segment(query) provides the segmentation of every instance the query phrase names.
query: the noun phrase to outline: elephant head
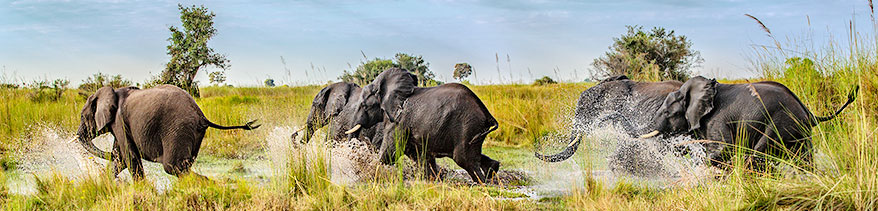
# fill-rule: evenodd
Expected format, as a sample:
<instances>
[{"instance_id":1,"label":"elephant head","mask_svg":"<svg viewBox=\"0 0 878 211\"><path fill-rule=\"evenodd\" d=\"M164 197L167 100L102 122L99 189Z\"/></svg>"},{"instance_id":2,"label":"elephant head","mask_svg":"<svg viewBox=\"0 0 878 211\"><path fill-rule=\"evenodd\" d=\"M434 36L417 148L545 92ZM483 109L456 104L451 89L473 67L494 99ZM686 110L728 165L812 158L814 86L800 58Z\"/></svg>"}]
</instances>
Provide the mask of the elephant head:
<instances>
[{"instance_id":1,"label":"elephant head","mask_svg":"<svg viewBox=\"0 0 878 211\"><path fill-rule=\"evenodd\" d=\"M349 103L359 102L360 87L356 84L344 82L338 82L325 87L317 94L313 100L310 112L308 114L305 126L292 134L292 141L303 130L305 135L302 139L302 143L308 143L317 129L329 124L332 119L342 118L340 116L347 107Z\"/></svg>"},{"instance_id":2,"label":"elephant head","mask_svg":"<svg viewBox=\"0 0 878 211\"><path fill-rule=\"evenodd\" d=\"M345 132L350 136L356 136L358 131L361 127L370 127L385 119L391 123L395 123L400 112L406 100L414 91L418 81L416 76L403 69L397 68L392 68L385 71L375 78L372 83L364 87L361 93L361 100L354 118L357 125Z\"/></svg>"},{"instance_id":3,"label":"elephant head","mask_svg":"<svg viewBox=\"0 0 878 211\"><path fill-rule=\"evenodd\" d=\"M693 132L702 127L701 123L703 118L713 110L714 104L714 98L716 94L716 88L717 81L714 79L709 79L699 76L689 80L682 85L679 90L669 93L659 110L656 118L653 124L654 131L644 135L640 138L649 138L660 134L671 135Z\"/></svg>"},{"instance_id":4,"label":"elephant head","mask_svg":"<svg viewBox=\"0 0 878 211\"><path fill-rule=\"evenodd\" d=\"M110 159L111 153L102 150L96 147L92 141L96 137L101 134L108 132L115 119L116 112L118 109L118 97L115 93L112 87L107 86L99 89L93 95L89 96L81 112L81 122L78 129L76 138L83 146L86 150L95 156Z\"/></svg>"}]
</instances>

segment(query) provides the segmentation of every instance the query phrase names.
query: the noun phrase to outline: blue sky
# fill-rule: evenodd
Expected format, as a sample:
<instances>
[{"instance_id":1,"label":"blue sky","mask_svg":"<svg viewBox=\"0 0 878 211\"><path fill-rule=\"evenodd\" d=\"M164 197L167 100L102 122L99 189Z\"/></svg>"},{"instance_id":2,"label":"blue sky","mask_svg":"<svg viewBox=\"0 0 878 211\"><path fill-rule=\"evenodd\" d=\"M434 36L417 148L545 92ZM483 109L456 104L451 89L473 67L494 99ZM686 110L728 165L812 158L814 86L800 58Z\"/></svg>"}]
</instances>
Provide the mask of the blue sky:
<instances>
[{"instance_id":1,"label":"blue sky","mask_svg":"<svg viewBox=\"0 0 878 211\"><path fill-rule=\"evenodd\" d=\"M39 78L66 78L76 84L95 72L119 74L138 83L161 71L168 58L165 49L169 35L168 26L180 26L177 3L204 5L217 14L214 22L219 34L209 43L216 51L227 55L232 64L226 75L232 85L257 85L269 77L285 84L314 84L336 79L343 71L359 64L363 56L389 58L398 52L422 55L441 81L450 81L454 63L467 62L473 65L478 83L493 83L515 81L526 83L544 75L568 81L578 81L588 77L591 62L606 51L614 38L626 31L625 25L659 26L671 29L690 38L706 62L695 71L703 76L736 78L753 76L750 60L753 44L771 44L771 40L745 13L751 14L761 19L782 42L788 38L801 38L810 31L816 44L825 43L829 36L844 37L852 17L863 26L869 23L868 1L833 0L827 1L664 0L652 1L607 0L583 1L513 0L445 0L423 1L336 0L332 1L144 1L110 0L59 1L51 0L0 0L0 69L5 80L28 81ZM500 56L500 71L498 75L495 53ZM206 74L200 72L202 84L207 84ZM281 56L290 72L288 77Z\"/></svg>"}]
</instances>

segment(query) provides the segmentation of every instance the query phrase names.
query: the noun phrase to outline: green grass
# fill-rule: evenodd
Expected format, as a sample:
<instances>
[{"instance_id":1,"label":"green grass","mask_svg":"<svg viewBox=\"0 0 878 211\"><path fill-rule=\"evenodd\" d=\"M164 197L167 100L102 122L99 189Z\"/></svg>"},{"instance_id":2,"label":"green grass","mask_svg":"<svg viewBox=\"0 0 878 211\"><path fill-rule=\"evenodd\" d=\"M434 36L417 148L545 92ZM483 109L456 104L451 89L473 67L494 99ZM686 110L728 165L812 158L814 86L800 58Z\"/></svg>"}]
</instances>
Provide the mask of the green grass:
<instances>
[{"instance_id":1,"label":"green grass","mask_svg":"<svg viewBox=\"0 0 878 211\"><path fill-rule=\"evenodd\" d=\"M814 147L818 156L815 170L774 172L769 174L755 173L743 167L743 148L734 160L738 164L722 177L694 186L655 188L632 181L604 185L590 177L582 178L588 184L566 195L536 200L505 200L501 198L520 198L521 194L499 187L416 180L400 181L395 173L376 177L375 181L346 186L331 183L327 175L332 166L326 164L326 150L315 145L291 153L284 172L272 178L272 184L264 186L233 176L212 181L187 176L173 183L169 189L161 193L147 182L128 183L102 177L72 180L62 176L40 176L36 195L11 195L7 187L0 187L3 209L18 210L141 209L154 210L204 209L209 210L344 209L367 210L393 209L416 210L522 210L545 209L600 210L872 210L878 209L878 103L878 34L862 34L853 32L849 42L833 42L818 49L800 49L801 43L777 44L782 50L759 47L755 65L764 77L733 82L776 80L786 85L817 115L826 115L838 108L854 85L861 86L857 100L836 119L820 124L812 130ZM314 95L320 90L320 86L252 88L206 87L197 102L210 120L223 125L241 124L253 119L260 119L264 127L253 131L230 131L208 130L198 161L209 162L213 159L239 159L263 156L263 145L273 126L299 127L303 123ZM502 162L504 170L520 168L533 159L531 146L534 140L551 133L564 132L565 117L569 116L580 93L592 84L558 84L546 86L506 85L470 86L500 123L500 128L488 137L484 153ZM72 91L67 91L58 102L32 102L27 89L0 89L0 149L4 171L0 171L0 185L7 182L5 169L14 167L20 149L27 146L41 127L56 128L71 135L79 123L78 115L85 98ZM814 64L787 62L796 57L809 59ZM232 171L240 171L248 162L240 161ZM587 159L585 147L575 159ZM584 169L588 170L593 161L586 160ZM835 43L855 43L848 46L839 46ZM453 166L447 159L441 164Z\"/></svg>"}]
</instances>

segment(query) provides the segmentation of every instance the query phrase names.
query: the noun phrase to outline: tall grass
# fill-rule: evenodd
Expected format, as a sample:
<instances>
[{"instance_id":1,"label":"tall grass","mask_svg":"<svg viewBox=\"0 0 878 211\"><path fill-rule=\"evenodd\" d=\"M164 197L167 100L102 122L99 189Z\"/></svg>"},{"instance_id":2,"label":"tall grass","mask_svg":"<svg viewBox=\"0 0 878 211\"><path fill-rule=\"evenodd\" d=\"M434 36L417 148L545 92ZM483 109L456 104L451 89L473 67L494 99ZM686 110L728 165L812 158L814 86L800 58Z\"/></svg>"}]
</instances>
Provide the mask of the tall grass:
<instances>
[{"instance_id":1,"label":"tall grass","mask_svg":"<svg viewBox=\"0 0 878 211\"><path fill-rule=\"evenodd\" d=\"M288 153L291 158L285 167L286 171L271 180L282 181L266 187L255 187L243 180L206 181L195 177L185 177L177 181L166 191L160 192L149 183L129 183L101 177L74 180L61 175L53 176L39 176L38 192L33 196L8 195L6 189L0 189L2 208L16 210L48 209L55 210L115 208L120 209L205 209L209 210L320 209L437 209L496 210L537 209L558 204L542 204L531 201L504 201L494 197L510 194L501 188L463 186L422 180L408 181L393 178L398 174L376 178L373 182L351 186L338 185L331 182L328 173L331 168L328 163L329 152L320 147L306 148ZM264 127L251 131L231 131L209 130L205 137L199 157L216 157L241 158L264 154L263 145L274 126L302 126L313 98L322 86L301 87L248 88L206 87L202 90L202 98L195 99L209 120L224 125L242 124L252 119L260 119ZM570 106L587 85L573 84L542 86L510 85L470 86L483 101L502 126L487 139L488 144L515 147L528 146L533 138L561 128L556 123L556 112ZM3 157L12 163L33 136L39 135L39 127L49 126L72 135L79 123L79 112L86 98L73 91L67 91L59 101L37 103L29 100L27 89L2 89L0 109L5 109L0 118L6 120L0 127L0 145L5 149ZM0 171L0 183L6 179L4 171Z\"/></svg>"},{"instance_id":2,"label":"tall grass","mask_svg":"<svg viewBox=\"0 0 878 211\"><path fill-rule=\"evenodd\" d=\"M773 46L759 46L753 49L757 55L754 65L764 76L748 81L771 80L781 82L791 89L815 115L829 115L841 106L854 86L861 87L856 101L834 120L821 123L812 129L812 138L816 155L814 170L795 171L791 168L768 174L754 172L746 166L746 155L752 152L745 149L738 150L733 160L734 166L723 178L693 187L658 190L623 182L608 190L581 190L565 198L566 206L573 209L637 209L670 210L674 209L715 210L772 210L779 209L802 210L878 210L878 130L878 107L875 103L878 97L878 26L869 33L859 33L852 23L847 40L831 40L823 47L815 48L812 40L794 40L789 43L774 41ZM767 34L774 38L769 29L756 17L750 15ZM839 43L850 43L840 47Z\"/></svg>"},{"instance_id":3,"label":"tall grass","mask_svg":"<svg viewBox=\"0 0 878 211\"><path fill-rule=\"evenodd\" d=\"M495 197L499 190L492 187L459 185L419 180L379 179L346 187L332 183L329 177L331 153L324 148L313 145L291 152L284 171L273 179L281 182L265 187L257 187L245 181L233 180L208 181L195 177L183 177L162 193L146 182L126 183L103 177L74 180L61 176L40 176L36 195L28 196L8 194L8 189L0 188L1 208L16 210L123 209L171 210L189 209L212 210L342 209L373 210L379 209L498 210L534 209L613 210L621 209L686 210L771 209L878 210L878 104L878 26L869 33L861 33L851 26L850 36L843 42L833 40L818 49L794 41L786 44L775 41L774 47L760 46L754 49L757 56L754 65L764 77L750 80L775 80L787 85L815 115L828 115L840 106L853 86L859 85L860 91L856 101L835 119L814 127L812 138L816 154L815 169L767 174L755 173L744 167L746 150L739 150L735 166L722 177L696 186L655 189L633 181L601 185L592 178L585 178L587 186L564 197L538 201L522 200L518 201L502 200ZM565 131L564 123L581 91L591 84L558 84L543 86L513 85L469 86L482 100L500 124L500 128L489 135L486 144L527 149L533 140L554 132ZM309 109L310 103L320 86L252 88L206 87L197 102L210 120L223 125L241 124L252 119L260 119L265 127L302 125ZM0 150L6 163L14 161L16 151L23 146L42 124L57 127L72 134L79 123L79 112L85 98L70 90L57 102L34 102L28 99L28 90L0 88ZM209 130L202 145L201 155L236 158L262 154L262 143L269 134L269 129L258 129L250 132ZM0 170L0 183L5 183L6 173Z\"/></svg>"}]
</instances>

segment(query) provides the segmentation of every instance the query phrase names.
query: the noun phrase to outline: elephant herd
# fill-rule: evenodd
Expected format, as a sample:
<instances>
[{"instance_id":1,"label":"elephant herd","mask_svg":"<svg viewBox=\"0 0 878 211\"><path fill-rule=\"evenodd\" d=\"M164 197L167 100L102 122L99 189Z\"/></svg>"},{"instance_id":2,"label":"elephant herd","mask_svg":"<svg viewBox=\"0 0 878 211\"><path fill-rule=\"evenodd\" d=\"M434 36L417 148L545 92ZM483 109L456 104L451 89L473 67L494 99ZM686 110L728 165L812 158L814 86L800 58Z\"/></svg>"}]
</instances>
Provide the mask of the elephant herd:
<instances>
[{"instance_id":1,"label":"elephant herd","mask_svg":"<svg viewBox=\"0 0 878 211\"><path fill-rule=\"evenodd\" d=\"M550 162L566 160L574 154L583 138L596 127L607 124L618 124L631 137L647 140L657 136L690 135L702 140L714 140L708 144L745 147L755 152L775 155L796 155L808 163L812 158L810 129L818 123L832 119L855 99L857 88L851 92L846 103L830 116L814 116L790 90L780 83L768 81L743 84L722 84L699 76L686 81L640 82L619 76L609 78L582 92L575 108L574 125L567 148L554 155L534 154L537 158ZM498 128L498 122L477 95L464 85L453 83L432 87L418 87L418 78L405 69L391 68L378 75L372 83L361 88L356 84L341 82L326 86L315 96L304 127L292 135L293 141L302 132L301 142L308 142L317 129L328 126L327 138L335 140L359 140L367 143L376 151L381 162L392 165L401 154L415 160L428 178L438 178L440 171L435 158L449 157L477 182L492 182L501 164L482 153L482 146L488 134ZM195 160L207 128L252 130L260 127L252 121L240 126L220 126L208 120L193 99L186 91L170 84L148 89L103 87L88 98L81 112L81 122L75 138L90 154L109 160L108 169L115 176L127 167L135 180L143 179L144 175L141 159L162 164L166 173L179 176L190 173L190 167ZM111 152L105 152L91 143L95 136L110 132L115 139ZM710 156L712 165L728 163L728 153L715 153Z\"/></svg>"}]
</instances>

